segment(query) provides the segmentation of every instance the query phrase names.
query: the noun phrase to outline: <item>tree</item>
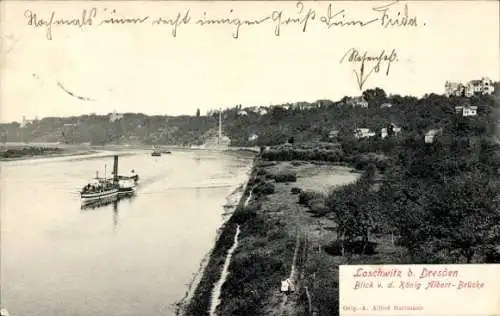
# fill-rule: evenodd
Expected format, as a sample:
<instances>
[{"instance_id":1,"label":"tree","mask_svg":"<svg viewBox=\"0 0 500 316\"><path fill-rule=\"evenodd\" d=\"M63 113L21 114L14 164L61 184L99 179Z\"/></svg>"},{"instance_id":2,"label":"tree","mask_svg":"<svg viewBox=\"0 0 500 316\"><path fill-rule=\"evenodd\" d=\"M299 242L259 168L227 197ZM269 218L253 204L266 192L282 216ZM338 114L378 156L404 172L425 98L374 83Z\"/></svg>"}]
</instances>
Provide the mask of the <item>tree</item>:
<instances>
[{"instance_id":1,"label":"tree","mask_svg":"<svg viewBox=\"0 0 500 316\"><path fill-rule=\"evenodd\" d=\"M344 255L346 251L352 251L350 247L356 239L361 238L362 244L362 253L365 253L369 242L370 233L374 227L374 222L373 217L376 212L373 207L375 203L368 202L372 196L368 191L369 186L367 181L362 179L352 184L346 185L336 190L332 190L326 198L325 204L332 214L333 219L337 225L337 242L341 255Z\"/></svg>"},{"instance_id":2,"label":"tree","mask_svg":"<svg viewBox=\"0 0 500 316\"><path fill-rule=\"evenodd\" d=\"M436 186L427 192L431 193L428 205L430 234L434 238L430 243L434 249L444 251L446 256L456 256L458 262L464 259L466 263L471 263L476 257L480 263L485 255L497 246L500 242L500 229L497 225L500 221L500 208L499 197L500 187L497 180L486 177L480 171L464 174L449 180L443 185Z\"/></svg>"},{"instance_id":3,"label":"tree","mask_svg":"<svg viewBox=\"0 0 500 316\"><path fill-rule=\"evenodd\" d=\"M199 107L196 111L196 117L200 117L200 110Z\"/></svg>"},{"instance_id":4,"label":"tree","mask_svg":"<svg viewBox=\"0 0 500 316\"><path fill-rule=\"evenodd\" d=\"M377 107L379 106L387 100L387 96L385 91L384 90L377 87L377 88L373 89L369 89L365 90L362 94L366 101L368 102L369 106L373 106Z\"/></svg>"},{"instance_id":5,"label":"tree","mask_svg":"<svg viewBox=\"0 0 500 316\"><path fill-rule=\"evenodd\" d=\"M390 137L394 136L395 132L394 131L394 126L392 124L388 124L387 127L387 135Z\"/></svg>"}]
</instances>

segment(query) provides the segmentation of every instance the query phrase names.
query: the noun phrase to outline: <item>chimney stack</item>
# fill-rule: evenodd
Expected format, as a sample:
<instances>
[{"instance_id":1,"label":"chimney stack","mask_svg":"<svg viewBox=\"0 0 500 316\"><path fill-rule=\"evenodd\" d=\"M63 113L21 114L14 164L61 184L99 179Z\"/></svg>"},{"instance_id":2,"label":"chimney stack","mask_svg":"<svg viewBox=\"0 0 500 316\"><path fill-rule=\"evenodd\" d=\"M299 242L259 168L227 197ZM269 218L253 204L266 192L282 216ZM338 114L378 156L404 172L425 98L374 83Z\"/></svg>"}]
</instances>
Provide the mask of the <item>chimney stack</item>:
<instances>
[{"instance_id":1,"label":"chimney stack","mask_svg":"<svg viewBox=\"0 0 500 316\"><path fill-rule=\"evenodd\" d=\"M114 156L113 173L113 180L114 184L118 184L118 155L116 155Z\"/></svg>"}]
</instances>

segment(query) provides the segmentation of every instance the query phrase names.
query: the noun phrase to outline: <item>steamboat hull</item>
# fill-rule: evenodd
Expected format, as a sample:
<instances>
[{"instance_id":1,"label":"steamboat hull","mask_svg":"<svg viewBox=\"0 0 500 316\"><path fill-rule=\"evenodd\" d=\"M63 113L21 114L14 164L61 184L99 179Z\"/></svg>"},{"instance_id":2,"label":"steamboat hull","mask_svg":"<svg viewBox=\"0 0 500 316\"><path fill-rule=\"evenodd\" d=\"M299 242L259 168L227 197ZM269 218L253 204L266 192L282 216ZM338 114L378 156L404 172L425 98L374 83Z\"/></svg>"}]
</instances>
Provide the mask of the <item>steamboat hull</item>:
<instances>
[{"instance_id":1,"label":"steamboat hull","mask_svg":"<svg viewBox=\"0 0 500 316\"><path fill-rule=\"evenodd\" d=\"M120 188L119 191L118 195L121 197L124 196L131 196L135 194L135 189L133 188Z\"/></svg>"},{"instance_id":2,"label":"steamboat hull","mask_svg":"<svg viewBox=\"0 0 500 316\"><path fill-rule=\"evenodd\" d=\"M87 193L81 194L81 198L82 204L100 203L107 202L111 202L115 201L118 197L119 193L119 189L113 189L108 191L93 193Z\"/></svg>"}]
</instances>

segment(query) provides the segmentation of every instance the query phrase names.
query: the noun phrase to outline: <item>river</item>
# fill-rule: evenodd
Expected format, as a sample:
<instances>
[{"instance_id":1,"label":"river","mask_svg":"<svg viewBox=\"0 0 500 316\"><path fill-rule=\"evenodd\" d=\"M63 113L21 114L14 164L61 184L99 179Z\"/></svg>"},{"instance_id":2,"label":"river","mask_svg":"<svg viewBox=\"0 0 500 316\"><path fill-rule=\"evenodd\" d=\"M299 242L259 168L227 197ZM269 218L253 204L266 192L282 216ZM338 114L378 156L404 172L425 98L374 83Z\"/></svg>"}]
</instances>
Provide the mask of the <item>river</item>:
<instances>
[{"instance_id":1,"label":"river","mask_svg":"<svg viewBox=\"0 0 500 316\"><path fill-rule=\"evenodd\" d=\"M98 316L174 315L172 304L182 299L202 260L213 245L218 229L224 221L225 206L236 204L240 193L237 188L246 181L253 156L246 154L199 151L175 151L170 155L151 157L147 151L139 151L119 158L120 174L127 174L132 168L141 176L136 198L94 209L81 210L78 190L99 170L103 175L106 163L108 174L112 167L113 157L92 156L14 161L1 163L1 305L9 310L11 316L57 315L72 316L87 315Z\"/></svg>"}]
</instances>

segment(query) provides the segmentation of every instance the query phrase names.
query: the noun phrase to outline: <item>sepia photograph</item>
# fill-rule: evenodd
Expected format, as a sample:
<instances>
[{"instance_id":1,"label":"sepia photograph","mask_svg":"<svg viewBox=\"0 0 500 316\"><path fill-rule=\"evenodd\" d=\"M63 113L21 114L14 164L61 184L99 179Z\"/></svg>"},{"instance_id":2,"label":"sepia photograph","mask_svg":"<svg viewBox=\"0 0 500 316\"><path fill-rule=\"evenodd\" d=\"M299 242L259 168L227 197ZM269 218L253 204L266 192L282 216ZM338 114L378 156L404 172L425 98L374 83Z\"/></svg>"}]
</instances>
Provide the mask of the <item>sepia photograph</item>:
<instances>
[{"instance_id":1,"label":"sepia photograph","mask_svg":"<svg viewBox=\"0 0 500 316\"><path fill-rule=\"evenodd\" d=\"M496 1L35 1L6 0L0 2L0 316L14 316L500 316L500 3Z\"/></svg>"}]
</instances>

